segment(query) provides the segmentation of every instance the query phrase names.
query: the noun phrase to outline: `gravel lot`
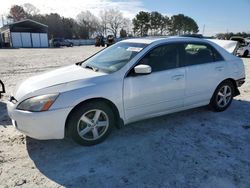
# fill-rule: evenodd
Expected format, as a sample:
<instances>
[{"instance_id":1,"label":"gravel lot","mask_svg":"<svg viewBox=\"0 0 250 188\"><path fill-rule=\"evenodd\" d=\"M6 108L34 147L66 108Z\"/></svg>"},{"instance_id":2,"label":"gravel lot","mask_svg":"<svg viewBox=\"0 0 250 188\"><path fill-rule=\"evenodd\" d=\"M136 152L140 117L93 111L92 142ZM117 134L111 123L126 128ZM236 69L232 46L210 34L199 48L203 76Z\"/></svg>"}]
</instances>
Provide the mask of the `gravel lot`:
<instances>
[{"instance_id":1,"label":"gravel lot","mask_svg":"<svg viewBox=\"0 0 250 188\"><path fill-rule=\"evenodd\" d=\"M235 187L250 188L250 78L248 77L246 82L240 90L242 94L235 99L227 111L219 113L212 112L206 107L198 108L131 124L120 130L115 130L105 142L91 147L82 147L67 139L61 140L38 141L24 136L13 128L7 115L5 102L6 98L0 103L0 186L5 188L18 186L23 187L140 187L180 187L185 188L206 187L216 187L231 188ZM101 49L90 46L81 47L54 49L22 49L0 50L0 78L6 85L7 91L11 91L21 80L38 73L80 61ZM250 58L244 59L247 75L250 75Z\"/></svg>"}]
</instances>

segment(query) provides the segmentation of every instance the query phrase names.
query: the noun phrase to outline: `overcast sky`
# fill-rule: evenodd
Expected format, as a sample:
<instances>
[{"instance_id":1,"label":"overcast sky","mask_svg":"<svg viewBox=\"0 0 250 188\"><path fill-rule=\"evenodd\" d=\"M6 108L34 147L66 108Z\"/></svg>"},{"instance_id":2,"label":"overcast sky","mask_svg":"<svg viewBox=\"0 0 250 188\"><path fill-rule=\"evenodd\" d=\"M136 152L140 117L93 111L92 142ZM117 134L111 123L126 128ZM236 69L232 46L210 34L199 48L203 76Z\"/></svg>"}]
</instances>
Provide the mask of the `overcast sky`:
<instances>
[{"instance_id":1,"label":"overcast sky","mask_svg":"<svg viewBox=\"0 0 250 188\"><path fill-rule=\"evenodd\" d=\"M217 0L219 1L211 0L136 0L66 0L1 0L0 7L0 15L7 15L12 4L22 5L25 3L31 3L39 9L42 14L47 13L56 12L63 16L75 18L77 14L82 11L89 10L94 14L98 16L100 10L111 8L115 8L123 12L124 16L132 19L140 10L149 11L158 11L165 15L170 15L182 13L193 18L198 23L201 34L205 24L205 35L213 35L219 32L237 32L239 31L250 32L250 0Z\"/></svg>"}]
</instances>

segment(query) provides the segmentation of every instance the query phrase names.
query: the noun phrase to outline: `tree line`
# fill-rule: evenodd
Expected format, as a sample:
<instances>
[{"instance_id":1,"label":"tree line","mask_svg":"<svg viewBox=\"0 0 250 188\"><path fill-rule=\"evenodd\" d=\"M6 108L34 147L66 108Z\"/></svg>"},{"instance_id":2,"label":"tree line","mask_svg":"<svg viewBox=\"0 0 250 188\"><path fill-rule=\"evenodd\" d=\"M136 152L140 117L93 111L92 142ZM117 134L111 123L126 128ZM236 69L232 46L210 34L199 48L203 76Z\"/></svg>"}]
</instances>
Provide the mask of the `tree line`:
<instances>
[{"instance_id":1,"label":"tree line","mask_svg":"<svg viewBox=\"0 0 250 188\"><path fill-rule=\"evenodd\" d=\"M199 29L197 23L191 18L182 14L174 15L170 17L162 15L161 13L157 12L150 12L152 13L141 11L135 17L132 21L133 21L134 31L135 34L141 36L145 36L149 34L152 35L172 35L191 34L195 34L199 32Z\"/></svg>"},{"instance_id":2,"label":"tree line","mask_svg":"<svg viewBox=\"0 0 250 188\"><path fill-rule=\"evenodd\" d=\"M120 11L115 9L109 9L100 11L99 16L94 15L89 11L83 11L78 14L75 19L71 18L66 18L56 13L45 14L41 14L39 9L29 3L27 3L21 6L17 5L12 6L8 15L8 19L15 21L19 21L25 19L31 19L49 26L49 37L59 37L71 39L87 39L95 37L97 35L102 35L106 36L110 33L116 37L120 34L120 37L135 36L160 35L174 35L198 33L199 29L197 23L191 18L182 14L174 15L169 17L158 12L146 12L142 11L138 13L132 21L128 18L124 17Z\"/></svg>"}]
</instances>

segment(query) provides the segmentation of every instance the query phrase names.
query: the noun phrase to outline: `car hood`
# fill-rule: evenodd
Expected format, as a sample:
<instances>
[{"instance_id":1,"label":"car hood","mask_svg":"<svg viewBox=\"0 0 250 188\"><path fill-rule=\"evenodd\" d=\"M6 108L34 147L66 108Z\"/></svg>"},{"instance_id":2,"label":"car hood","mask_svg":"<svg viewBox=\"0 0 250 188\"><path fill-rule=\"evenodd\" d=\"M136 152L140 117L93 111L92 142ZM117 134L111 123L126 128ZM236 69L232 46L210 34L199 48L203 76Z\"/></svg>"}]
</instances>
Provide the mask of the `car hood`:
<instances>
[{"instance_id":1,"label":"car hood","mask_svg":"<svg viewBox=\"0 0 250 188\"><path fill-rule=\"evenodd\" d=\"M72 66L68 66L51 71L35 76L29 78L20 84L20 85L17 89L14 94L14 97L18 100L24 96L28 94L32 93L36 91L48 88L55 86L59 86L63 84L66 84L71 82L88 80L97 77L101 76L106 74L107 73L100 72L96 72L92 70L84 68L80 66L76 65L70 65Z\"/></svg>"}]
</instances>

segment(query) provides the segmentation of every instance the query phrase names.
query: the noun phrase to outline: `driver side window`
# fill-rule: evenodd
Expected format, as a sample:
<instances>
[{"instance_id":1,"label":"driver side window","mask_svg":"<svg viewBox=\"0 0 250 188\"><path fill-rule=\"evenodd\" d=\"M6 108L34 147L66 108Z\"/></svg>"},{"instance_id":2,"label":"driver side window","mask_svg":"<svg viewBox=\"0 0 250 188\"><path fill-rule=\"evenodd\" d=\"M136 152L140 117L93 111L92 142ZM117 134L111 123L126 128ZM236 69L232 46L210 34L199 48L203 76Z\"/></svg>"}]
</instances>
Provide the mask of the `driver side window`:
<instances>
[{"instance_id":1,"label":"driver side window","mask_svg":"<svg viewBox=\"0 0 250 188\"><path fill-rule=\"evenodd\" d=\"M157 47L152 50L141 60L139 64L142 64L151 66L152 70L152 72L162 71L175 68L178 67L178 52L177 45L169 44L168 45L164 45Z\"/></svg>"}]
</instances>

